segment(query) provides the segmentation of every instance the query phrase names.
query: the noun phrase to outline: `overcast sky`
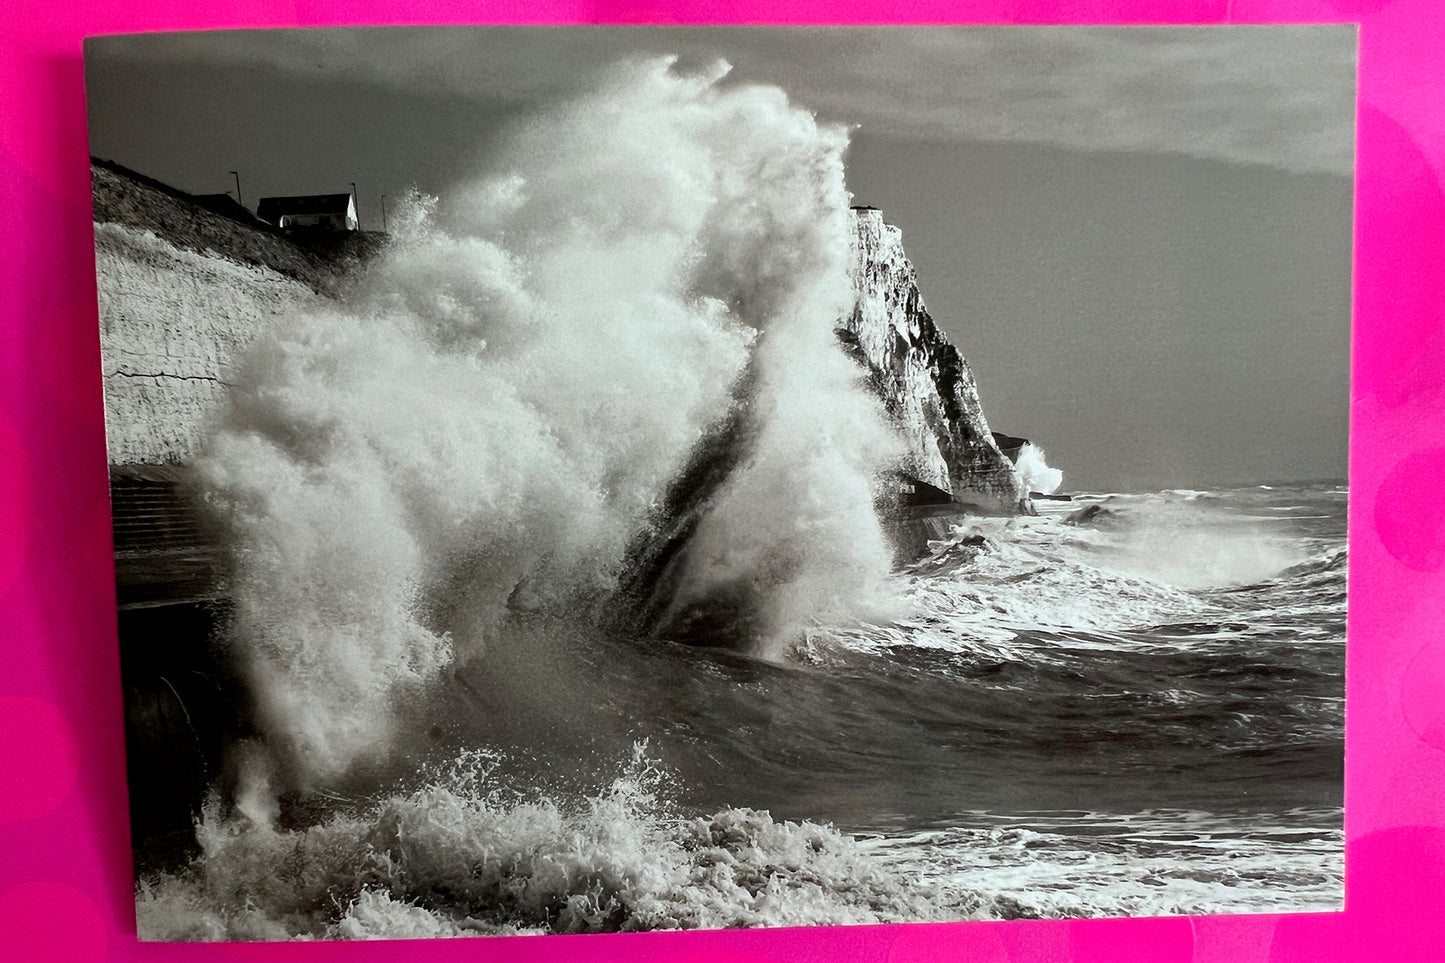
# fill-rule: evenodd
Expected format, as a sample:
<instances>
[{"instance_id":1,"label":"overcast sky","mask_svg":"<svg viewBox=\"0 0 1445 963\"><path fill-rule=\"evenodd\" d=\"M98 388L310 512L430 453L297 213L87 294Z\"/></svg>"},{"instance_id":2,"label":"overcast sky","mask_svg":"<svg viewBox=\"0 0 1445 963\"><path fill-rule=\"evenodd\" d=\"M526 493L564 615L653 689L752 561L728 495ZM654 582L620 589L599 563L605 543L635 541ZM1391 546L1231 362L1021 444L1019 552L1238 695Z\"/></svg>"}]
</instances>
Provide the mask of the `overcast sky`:
<instances>
[{"instance_id":1,"label":"overcast sky","mask_svg":"<svg viewBox=\"0 0 1445 963\"><path fill-rule=\"evenodd\" d=\"M1074 489L1182 487L1329 477L1345 474L1356 31L1347 27L702 29L546 28L238 32L101 38L86 47L93 152L192 192L228 191L237 169L248 205L262 195L342 191L356 181L364 227L379 227L379 196L397 197L408 184L436 194L476 173L510 121L590 84L609 63L635 53L677 53L682 69L724 58L735 66L727 82L774 82L822 118L854 127L847 179L856 203L873 204L901 228L930 310L971 361L992 428L1035 439Z\"/></svg>"}]
</instances>

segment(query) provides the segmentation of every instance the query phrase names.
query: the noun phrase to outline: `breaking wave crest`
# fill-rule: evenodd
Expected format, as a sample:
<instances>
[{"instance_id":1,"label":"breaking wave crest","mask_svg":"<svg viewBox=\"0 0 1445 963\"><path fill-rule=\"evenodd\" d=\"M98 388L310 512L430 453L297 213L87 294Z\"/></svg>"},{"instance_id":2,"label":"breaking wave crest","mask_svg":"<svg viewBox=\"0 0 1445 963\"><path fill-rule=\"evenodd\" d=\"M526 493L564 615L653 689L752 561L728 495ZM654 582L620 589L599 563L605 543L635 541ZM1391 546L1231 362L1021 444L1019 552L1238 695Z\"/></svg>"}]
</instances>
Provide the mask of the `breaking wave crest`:
<instances>
[{"instance_id":1,"label":"breaking wave crest","mask_svg":"<svg viewBox=\"0 0 1445 963\"><path fill-rule=\"evenodd\" d=\"M1063 471L1047 465L1044 450L1028 442L1022 445L1015 461L1015 473L1018 477L1021 490L1026 493L1031 492L1050 494L1056 493L1063 483Z\"/></svg>"},{"instance_id":2,"label":"breaking wave crest","mask_svg":"<svg viewBox=\"0 0 1445 963\"><path fill-rule=\"evenodd\" d=\"M966 893L941 902L941 888L922 886L865 852L856 840L826 825L780 821L752 809L727 809L705 817L676 816L664 801L667 778L648 762L640 745L619 776L593 795L573 801L527 795L492 778L497 757L468 752L422 788L385 797L364 812L341 813L303 830L281 830L226 811L218 799L209 802L197 829L203 855L182 872L141 881L138 898L139 933L143 939L206 940L325 938L406 938L517 933L556 933L860 923L938 919L945 901L953 919L978 907Z\"/></svg>"}]
</instances>

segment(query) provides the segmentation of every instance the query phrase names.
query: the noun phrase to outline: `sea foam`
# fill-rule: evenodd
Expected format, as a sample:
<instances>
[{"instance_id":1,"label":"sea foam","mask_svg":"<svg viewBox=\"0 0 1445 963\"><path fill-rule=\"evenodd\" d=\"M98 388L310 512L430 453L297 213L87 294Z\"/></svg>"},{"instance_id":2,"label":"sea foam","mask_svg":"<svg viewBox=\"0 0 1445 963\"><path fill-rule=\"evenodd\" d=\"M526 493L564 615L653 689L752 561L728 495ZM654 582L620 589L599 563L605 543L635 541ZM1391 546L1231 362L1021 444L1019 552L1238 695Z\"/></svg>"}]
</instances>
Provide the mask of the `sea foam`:
<instances>
[{"instance_id":1,"label":"sea foam","mask_svg":"<svg viewBox=\"0 0 1445 963\"><path fill-rule=\"evenodd\" d=\"M648 762L640 745L619 776L590 796L570 801L529 795L493 780L494 755L468 752L420 788L386 797L364 812L338 814L305 830L284 831L225 812L218 799L209 803L197 829L203 853L187 870L142 881L137 899L139 932L143 939L192 940L319 938L381 938L870 923L941 918L940 889L920 885L863 852L856 840L823 824L776 821L767 812L730 808L705 817L676 816L664 802L666 777ZM956 918L977 903L964 894L949 914Z\"/></svg>"}]
</instances>

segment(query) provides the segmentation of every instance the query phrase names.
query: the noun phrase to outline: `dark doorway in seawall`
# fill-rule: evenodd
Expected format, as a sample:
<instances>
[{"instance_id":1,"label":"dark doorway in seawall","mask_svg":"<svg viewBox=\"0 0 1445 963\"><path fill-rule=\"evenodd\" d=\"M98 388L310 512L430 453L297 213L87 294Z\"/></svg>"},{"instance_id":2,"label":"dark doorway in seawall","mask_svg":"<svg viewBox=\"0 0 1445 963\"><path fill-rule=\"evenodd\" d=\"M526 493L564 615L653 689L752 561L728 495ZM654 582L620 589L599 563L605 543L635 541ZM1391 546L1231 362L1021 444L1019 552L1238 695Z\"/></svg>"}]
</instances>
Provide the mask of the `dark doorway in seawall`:
<instances>
[{"instance_id":1,"label":"dark doorway in seawall","mask_svg":"<svg viewBox=\"0 0 1445 963\"><path fill-rule=\"evenodd\" d=\"M121 669L123 687L131 827L138 871L177 867L196 851L194 823L208 792L224 783L227 748L248 731L241 714L246 701L233 673L217 649L217 629L227 620L228 604L218 591L218 542L196 510L181 465L125 465L111 468L111 495Z\"/></svg>"},{"instance_id":2,"label":"dark doorway in seawall","mask_svg":"<svg viewBox=\"0 0 1445 963\"><path fill-rule=\"evenodd\" d=\"M195 851L194 821L209 791L222 783L227 749L246 730L236 708L244 702L230 672L216 656L211 644L215 626L225 618L222 603L195 601L121 608L118 621L124 701L131 830L138 870L174 867Z\"/></svg>"}]
</instances>

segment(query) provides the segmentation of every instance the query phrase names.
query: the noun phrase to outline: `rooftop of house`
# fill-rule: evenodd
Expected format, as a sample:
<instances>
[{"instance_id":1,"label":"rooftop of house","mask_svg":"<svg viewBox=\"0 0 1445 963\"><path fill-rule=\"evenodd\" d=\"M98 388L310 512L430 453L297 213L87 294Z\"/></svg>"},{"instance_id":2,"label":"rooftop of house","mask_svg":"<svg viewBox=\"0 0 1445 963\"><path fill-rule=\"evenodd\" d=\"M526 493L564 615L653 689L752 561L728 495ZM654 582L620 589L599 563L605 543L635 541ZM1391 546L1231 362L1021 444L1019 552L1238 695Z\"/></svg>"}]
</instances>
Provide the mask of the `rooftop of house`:
<instances>
[{"instance_id":1,"label":"rooftop of house","mask_svg":"<svg viewBox=\"0 0 1445 963\"><path fill-rule=\"evenodd\" d=\"M260 199L257 206L257 216L264 220L274 222L281 216L290 215L346 215L351 209L352 194L348 193L272 197L265 197Z\"/></svg>"}]
</instances>

